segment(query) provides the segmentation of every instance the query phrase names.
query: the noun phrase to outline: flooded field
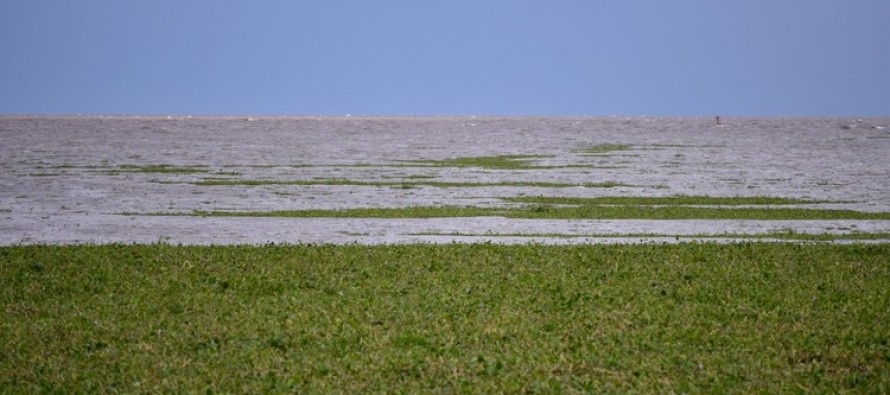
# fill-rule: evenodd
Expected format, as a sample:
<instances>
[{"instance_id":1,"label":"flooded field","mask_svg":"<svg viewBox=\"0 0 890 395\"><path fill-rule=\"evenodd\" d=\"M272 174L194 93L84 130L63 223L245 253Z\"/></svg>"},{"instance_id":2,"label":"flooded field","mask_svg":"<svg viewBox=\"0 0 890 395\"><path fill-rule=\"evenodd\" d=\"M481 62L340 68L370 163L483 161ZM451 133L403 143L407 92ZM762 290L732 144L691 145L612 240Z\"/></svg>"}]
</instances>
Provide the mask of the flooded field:
<instances>
[{"instance_id":1,"label":"flooded field","mask_svg":"<svg viewBox=\"0 0 890 395\"><path fill-rule=\"evenodd\" d=\"M719 126L713 118L586 117L570 118L505 118L255 117L5 117L0 117L0 244L151 242L194 244L472 242L477 241L567 243L768 239L791 235L875 235L868 241L886 242L890 231L890 128L890 119L814 118L724 118ZM615 216L547 216L547 211L573 204L538 205L521 202L522 197L587 198L657 198L637 207L690 206L657 199L676 196L713 197L788 198L782 208L831 211L830 215L815 218L781 215L769 218L740 215L725 218L688 213L672 216L623 214ZM439 215L435 209L452 207L478 207L482 215ZM396 209L424 207L435 213L413 217ZM720 208L724 205L703 203L695 206ZM393 209L382 214L361 209ZM745 210L753 205L735 204L734 209Z\"/></svg>"}]
</instances>

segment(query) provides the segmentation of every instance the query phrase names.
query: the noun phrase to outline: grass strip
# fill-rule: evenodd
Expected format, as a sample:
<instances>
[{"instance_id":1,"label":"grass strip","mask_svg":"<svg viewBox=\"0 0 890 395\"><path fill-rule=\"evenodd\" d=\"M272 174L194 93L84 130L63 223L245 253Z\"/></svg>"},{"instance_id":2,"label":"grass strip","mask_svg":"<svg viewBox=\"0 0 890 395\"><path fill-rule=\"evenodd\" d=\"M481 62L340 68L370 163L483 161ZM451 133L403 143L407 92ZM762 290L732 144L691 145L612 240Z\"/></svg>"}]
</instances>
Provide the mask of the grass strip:
<instances>
[{"instance_id":1,"label":"grass strip","mask_svg":"<svg viewBox=\"0 0 890 395\"><path fill-rule=\"evenodd\" d=\"M686 205L719 205L723 206L736 205L779 205L837 203L844 202L763 196L747 196L725 197L699 196L638 197L628 196L608 197L594 197L588 198L566 197L522 196L520 197L504 198L503 200L516 203L542 204L553 205Z\"/></svg>"},{"instance_id":2,"label":"grass strip","mask_svg":"<svg viewBox=\"0 0 890 395\"><path fill-rule=\"evenodd\" d=\"M330 218L432 218L455 217L507 216L509 211L490 208L467 206L410 206L397 208L365 208L322 210L288 210L266 211L252 211L196 210L187 215L205 217L282 217L305 218L317 217ZM123 215L133 215L131 212ZM160 213L156 215L166 215Z\"/></svg>"},{"instance_id":3,"label":"grass strip","mask_svg":"<svg viewBox=\"0 0 890 395\"><path fill-rule=\"evenodd\" d=\"M464 182L430 181L414 179L403 181L364 181L348 179L325 179L303 180L266 180L244 179L208 179L194 182L192 184L202 186L252 186L275 185L310 186L322 185L333 186L363 186L386 187L422 187L422 186L443 188L456 187L527 187L560 188L580 187L591 188L609 188L629 185L610 181L595 183L568 183L524 181L474 182Z\"/></svg>"},{"instance_id":4,"label":"grass strip","mask_svg":"<svg viewBox=\"0 0 890 395\"><path fill-rule=\"evenodd\" d=\"M631 145L621 144L600 144L586 147L580 150L579 152L587 154L605 154L618 151L626 151L631 149Z\"/></svg>"},{"instance_id":5,"label":"grass strip","mask_svg":"<svg viewBox=\"0 0 890 395\"><path fill-rule=\"evenodd\" d=\"M329 210L232 211L206 211L198 210L186 215L225 217L343 217L366 218L417 218L494 216L510 218L548 219L641 219L664 220L697 219L726 220L890 220L890 212L861 212L849 210L833 210L790 208L718 208L679 206L579 206L548 206L540 205L525 207L426 206L415 206L392 208L364 208ZM152 215L183 215L175 214L153 213ZM138 215L130 212L124 215Z\"/></svg>"},{"instance_id":6,"label":"grass strip","mask_svg":"<svg viewBox=\"0 0 890 395\"><path fill-rule=\"evenodd\" d=\"M197 165L195 166L179 166L163 164L158 165L146 165L142 166L138 165L123 165L119 166L115 169L108 171L115 172L148 173L177 174L183 174L206 173L209 171L206 166Z\"/></svg>"},{"instance_id":7,"label":"grass strip","mask_svg":"<svg viewBox=\"0 0 890 395\"><path fill-rule=\"evenodd\" d=\"M490 169L506 169L513 170L532 169L537 167L531 164L537 159L554 157L552 155L500 155L496 156L463 157L439 160L415 160L403 161L414 165L428 166L435 167L474 167Z\"/></svg>"},{"instance_id":8,"label":"grass strip","mask_svg":"<svg viewBox=\"0 0 890 395\"><path fill-rule=\"evenodd\" d=\"M499 246L486 244L361 246L299 245L180 247L166 245L24 246L0 247L0 388L5 392L51 392L70 393L131 392L366 393L387 391L485 393L565 392L618 393L689 393L890 392L890 254L890 245L692 244L668 245Z\"/></svg>"}]
</instances>

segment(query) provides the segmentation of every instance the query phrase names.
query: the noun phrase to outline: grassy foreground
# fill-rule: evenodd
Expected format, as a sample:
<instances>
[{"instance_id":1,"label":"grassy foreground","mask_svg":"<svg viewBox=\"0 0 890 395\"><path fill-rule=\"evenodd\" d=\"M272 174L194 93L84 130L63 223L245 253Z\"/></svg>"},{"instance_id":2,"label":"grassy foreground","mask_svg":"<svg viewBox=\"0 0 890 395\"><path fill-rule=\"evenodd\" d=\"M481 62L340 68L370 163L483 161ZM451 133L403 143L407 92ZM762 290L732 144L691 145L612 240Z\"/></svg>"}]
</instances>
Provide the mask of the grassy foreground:
<instances>
[{"instance_id":1,"label":"grassy foreground","mask_svg":"<svg viewBox=\"0 0 890 395\"><path fill-rule=\"evenodd\" d=\"M160 245L24 246L0 247L0 393L43 391L103 393L180 391L354 393L378 391L415 392L693 392L890 392L890 245L715 244L567 246L520 245L270 246L183 247Z\"/></svg>"}]
</instances>

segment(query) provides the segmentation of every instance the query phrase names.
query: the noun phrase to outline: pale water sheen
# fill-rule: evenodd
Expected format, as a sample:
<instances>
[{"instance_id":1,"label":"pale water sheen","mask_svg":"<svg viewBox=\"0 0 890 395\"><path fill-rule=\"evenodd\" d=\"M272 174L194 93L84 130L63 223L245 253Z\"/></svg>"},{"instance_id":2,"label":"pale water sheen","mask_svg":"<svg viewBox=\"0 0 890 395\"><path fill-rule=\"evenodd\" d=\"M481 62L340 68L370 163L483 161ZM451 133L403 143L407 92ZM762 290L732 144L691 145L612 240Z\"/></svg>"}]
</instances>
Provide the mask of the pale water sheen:
<instances>
[{"instance_id":1,"label":"pale water sheen","mask_svg":"<svg viewBox=\"0 0 890 395\"><path fill-rule=\"evenodd\" d=\"M498 205L498 197L525 195L568 196L658 196L683 195L734 196L772 196L840 201L820 207L890 212L890 119L816 118L722 118L719 126L713 118L586 117L570 118L487 118L465 117L396 118L380 117L6 117L0 119L0 244L37 243L130 242L212 243L323 242L503 241L584 242L638 241L642 238L594 238L500 237L488 234L551 234L582 235L762 233L786 229L808 232L890 231L889 221L658 221L540 220L489 218L417 219L227 218L126 215L121 213L186 213L195 210L272 210L433 205ZM475 182L530 181L582 184L611 181L627 185L613 188L465 187L457 188L323 185L203 186L193 184L206 179L305 180L333 178L366 181L458 181ZM523 170L410 166L410 161L512 154L541 155L533 164L542 168ZM197 165L191 173L129 172L142 166L163 164L178 169ZM590 155L582 153L587 146L628 145L630 149ZM474 237L430 235L438 233L487 235Z\"/></svg>"}]
</instances>

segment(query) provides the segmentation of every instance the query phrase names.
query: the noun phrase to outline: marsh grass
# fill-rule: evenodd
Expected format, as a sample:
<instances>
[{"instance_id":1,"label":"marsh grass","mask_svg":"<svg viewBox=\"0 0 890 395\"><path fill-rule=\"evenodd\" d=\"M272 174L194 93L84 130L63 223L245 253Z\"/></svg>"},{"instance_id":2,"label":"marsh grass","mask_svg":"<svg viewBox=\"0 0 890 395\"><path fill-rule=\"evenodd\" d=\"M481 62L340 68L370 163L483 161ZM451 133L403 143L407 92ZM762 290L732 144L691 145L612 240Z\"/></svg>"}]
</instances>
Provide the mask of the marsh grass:
<instances>
[{"instance_id":1,"label":"marsh grass","mask_svg":"<svg viewBox=\"0 0 890 395\"><path fill-rule=\"evenodd\" d=\"M764 238L775 238L789 240L814 241L833 241L856 240L868 241L869 240L890 240L890 233L884 232L865 232L837 233L809 233L799 232L792 230L783 230L769 233L761 236Z\"/></svg>"},{"instance_id":2,"label":"marsh grass","mask_svg":"<svg viewBox=\"0 0 890 395\"><path fill-rule=\"evenodd\" d=\"M0 392L106 393L113 392L370 393L374 392L519 393L539 392L644 393L732 393L847 392L888 393L890 382L890 245L711 244L578 246L418 245L364 246L298 245L185 247L159 245L23 246L0 248Z\"/></svg>"},{"instance_id":3,"label":"marsh grass","mask_svg":"<svg viewBox=\"0 0 890 395\"><path fill-rule=\"evenodd\" d=\"M510 202L521 203L556 205L656 205L662 206L673 205L718 205L722 206L739 205L789 205L835 203L845 203L847 202L762 196L744 196L724 197L679 195L677 196L655 197L621 196L613 197L591 197L585 198L569 197L525 196L502 199Z\"/></svg>"},{"instance_id":4,"label":"marsh grass","mask_svg":"<svg viewBox=\"0 0 890 395\"><path fill-rule=\"evenodd\" d=\"M410 206L395 208L358 208L325 210L321 209L315 210L287 210L265 211L233 211L211 210L195 210L188 214L168 214L171 215L187 215L205 217L286 217L299 218L314 217L337 218L433 218L456 217L503 216L507 215L509 211L501 209L466 206ZM131 213L122 213L122 215L139 215ZM169 215L162 213L156 213L155 215Z\"/></svg>"},{"instance_id":5,"label":"marsh grass","mask_svg":"<svg viewBox=\"0 0 890 395\"><path fill-rule=\"evenodd\" d=\"M120 165L111 172L149 173L174 174L186 174L205 173L209 172L207 166L200 165L188 166L182 166L163 164L156 165Z\"/></svg>"},{"instance_id":6,"label":"marsh grass","mask_svg":"<svg viewBox=\"0 0 890 395\"><path fill-rule=\"evenodd\" d=\"M380 180L372 181L333 178L304 180L274 180L252 179L233 179L205 178L207 179L191 183L200 186L253 186L276 185L311 186L323 185L332 186L361 186L384 187L423 187L452 188L475 187L529 187L552 188L570 188L574 187L595 188L609 188L630 185L609 181L593 183L569 183L538 181L508 181L486 182L456 181L436 181L412 178L401 181Z\"/></svg>"},{"instance_id":7,"label":"marsh grass","mask_svg":"<svg viewBox=\"0 0 890 395\"><path fill-rule=\"evenodd\" d=\"M889 220L889 212L863 212L850 210L786 207L781 205L827 203L824 201L760 196L744 197L677 196L667 197L607 197L585 198L557 197L538 197L520 196L500 199L519 205L494 207L470 206L414 206L390 208L323 210L241 211L193 211L191 215L202 216L287 217L351 217L406 218L463 217L494 216L514 218L561 219L641 219L664 220L694 219L731 220L825 220L836 219L859 220Z\"/></svg>"},{"instance_id":8,"label":"marsh grass","mask_svg":"<svg viewBox=\"0 0 890 395\"><path fill-rule=\"evenodd\" d=\"M423 174L413 174L405 177L406 179L417 180L425 180L434 179L438 176Z\"/></svg>"},{"instance_id":9,"label":"marsh grass","mask_svg":"<svg viewBox=\"0 0 890 395\"><path fill-rule=\"evenodd\" d=\"M186 215L199 216L236 217L331 217L374 218L425 218L448 217L481 217L488 216L513 218L560 219L642 219L665 220L691 219L738 220L890 220L890 212L861 212L849 210L830 210L785 208L775 209L729 208L668 207L602 206L580 207L561 207L555 208L540 206L525 208L454 206L409 206L393 208L374 208L299 210L243 211L196 210ZM183 215L175 213L122 213L122 215Z\"/></svg>"},{"instance_id":10,"label":"marsh grass","mask_svg":"<svg viewBox=\"0 0 890 395\"><path fill-rule=\"evenodd\" d=\"M885 220L890 219L890 212L862 212L850 210L809 209L799 208L724 208L680 206L606 206L594 205L559 207L540 205L525 209L520 209L510 213L512 217L527 218L574 219L654 219L661 220L684 219L720 219L743 220L820 220L839 219L862 220Z\"/></svg>"},{"instance_id":11,"label":"marsh grass","mask_svg":"<svg viewBox=\"0 0 890 395\"><path fill-rule=\"evenodd\" d=\"M66 174L64 173L30 173L26 176L33 177L56 177L63 176Z\"/></svg>"},{"instance_id":12,"label":"marsh grass","mask_svg":"<svg viewBox=\"0 0 890 395\"><path fill-rule=\"evenodd\" d=\"M588 146L577 151L583 154L609 154L614 152L631 150L633 148L629 145L623 144L602 144L598 145Z\"/></svg>"},{"instance_id":13,"label":"marsh grass","mask_svg":"<svg viewBox=\"0 0 890 395\"><path fill-rule=\"evenodd\" d=\"M463 157L439 160L416 160L404 161L405 163L415 165L437 167L473 167L489 169L494 169L519 170L537 168L532 164L535 160L543 158L550 158L554 155L500 155L496 156Z\"/></svg>"},{"instance_id":14,"label":"marsh grass","mask_svg":"<svg viewBox=\"0 0 890 395\"><path fill-rule=\"evenodd\" d=\"M890 212L865 212L846 210L788 207L780 207L784 205L839 203L822 200L814 200L761 196L737 197L687 196L652 197L601 197L587 198L528 196L502 198L507 202L527 204L512 215L527 218L581 219L656 219L661 220L684 219L778 220L791 220L866 219L879 220L890 219Z\"/></svg>"}]
</instances>

